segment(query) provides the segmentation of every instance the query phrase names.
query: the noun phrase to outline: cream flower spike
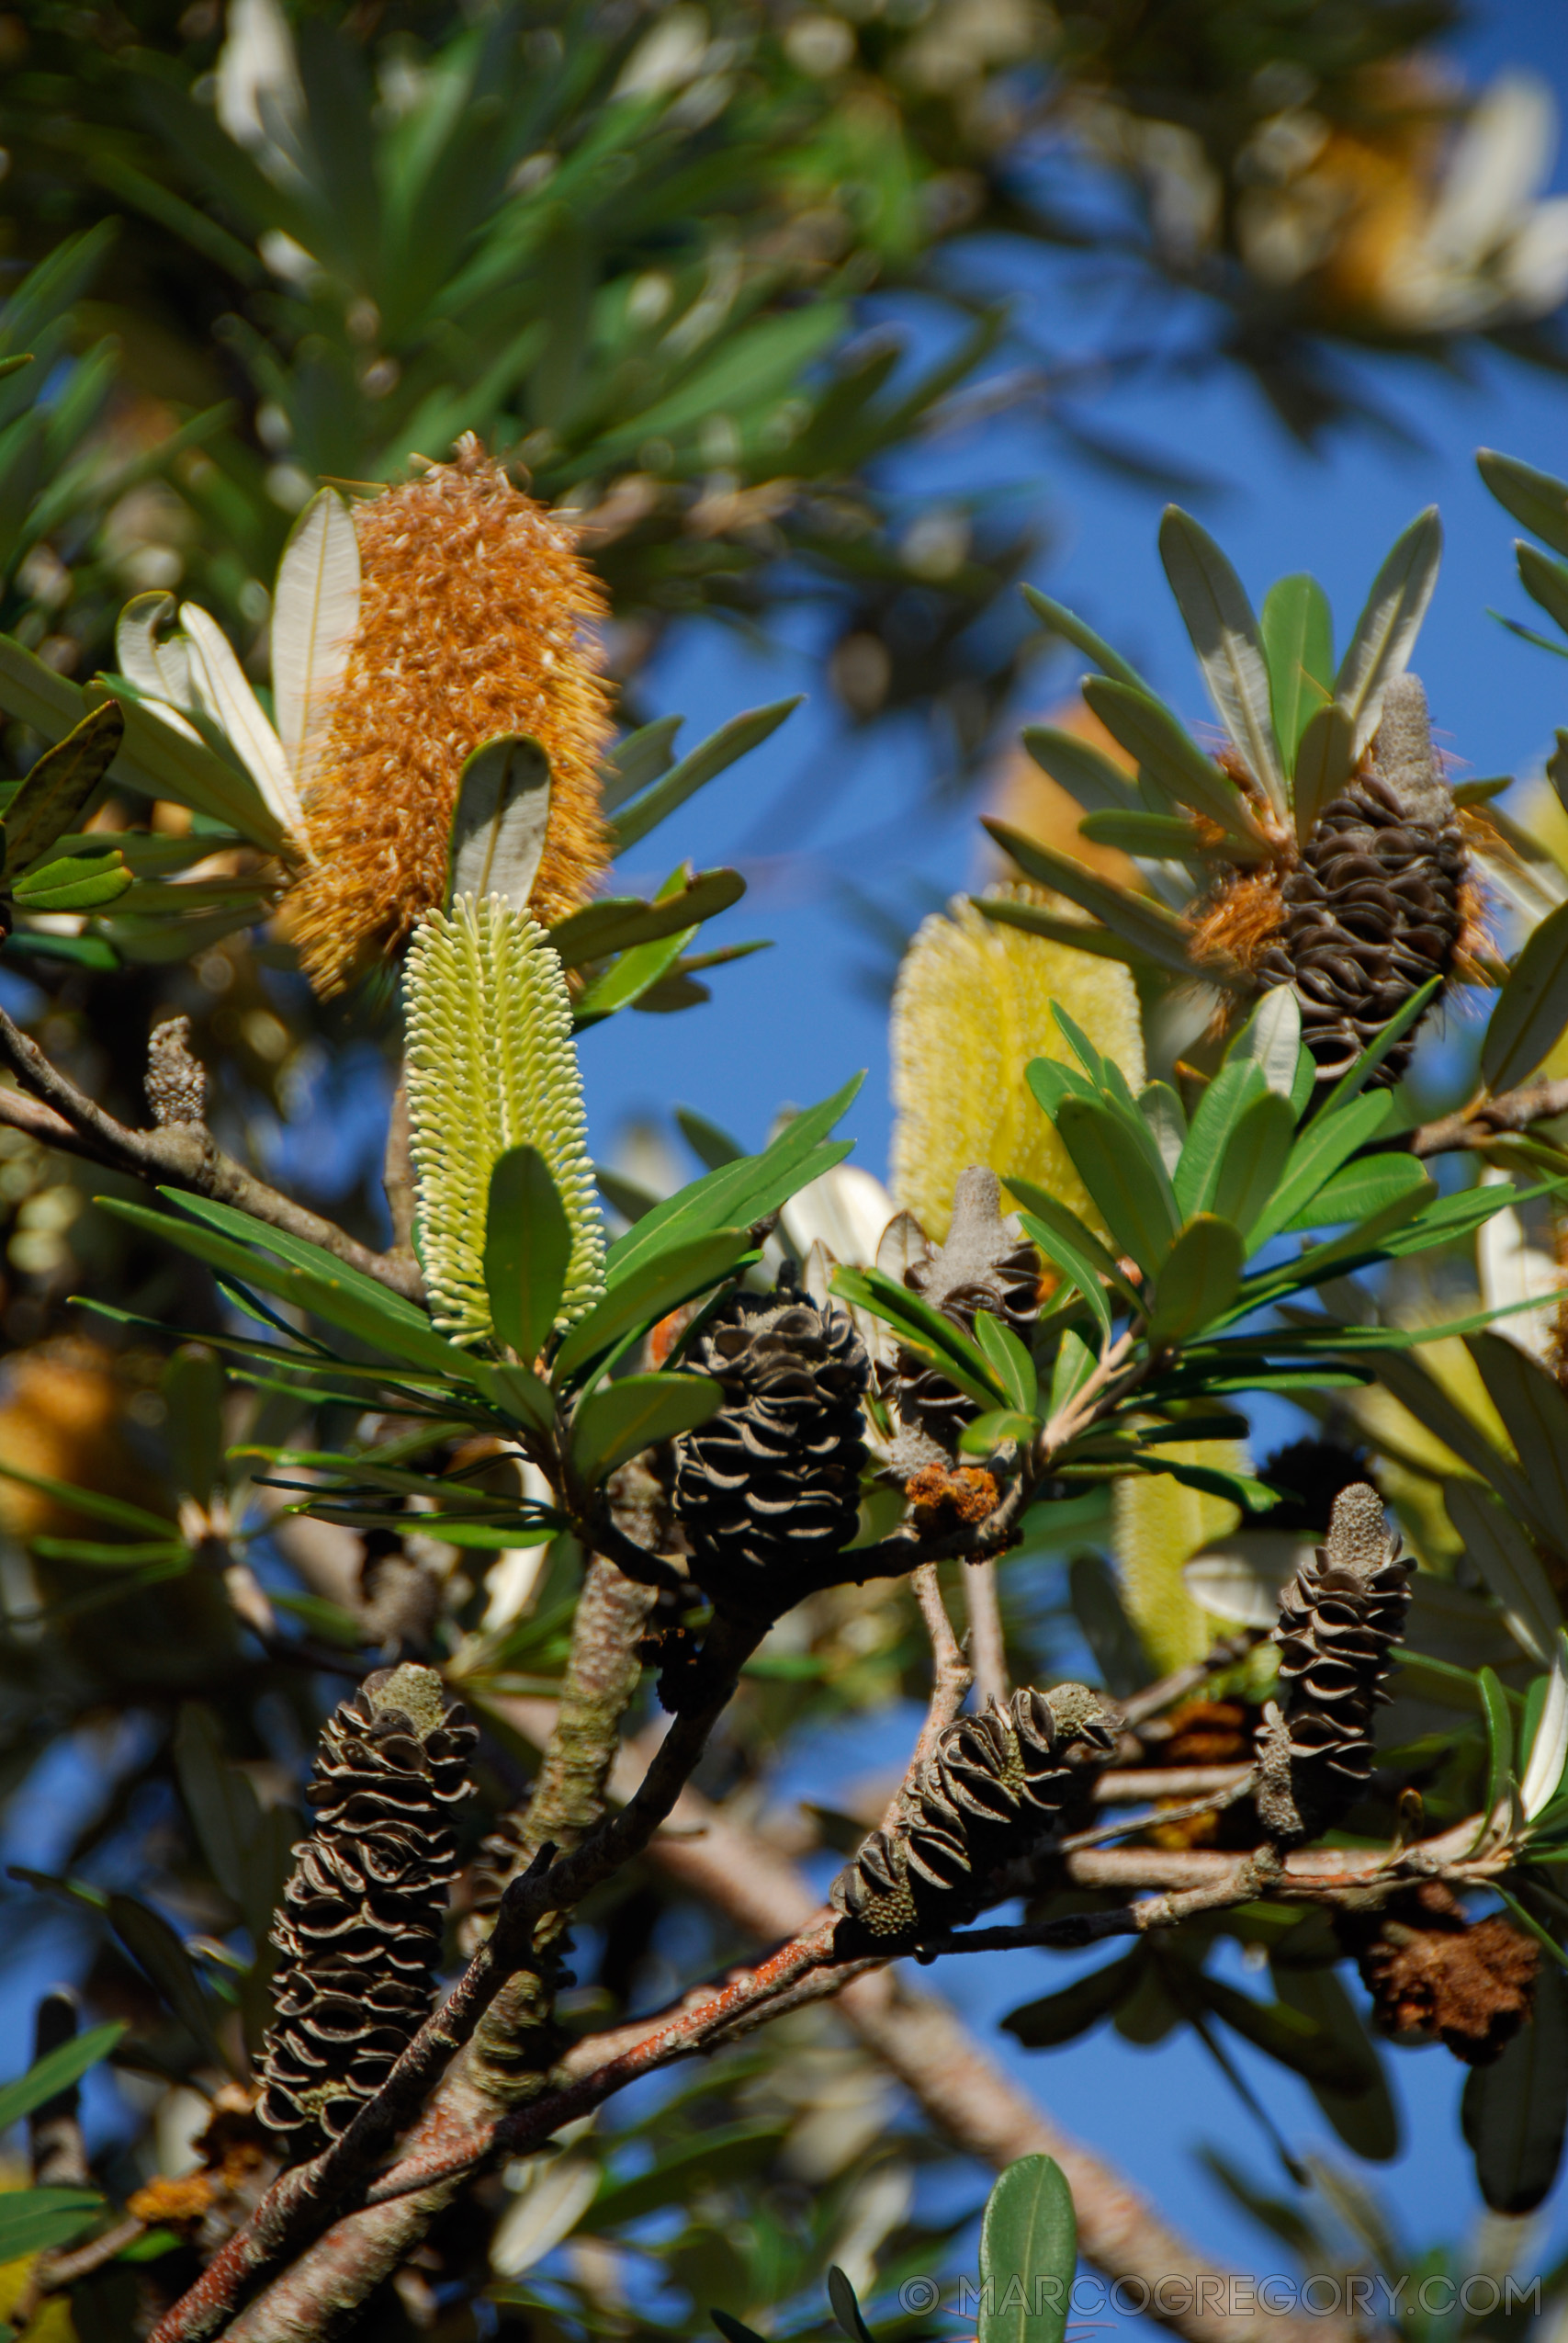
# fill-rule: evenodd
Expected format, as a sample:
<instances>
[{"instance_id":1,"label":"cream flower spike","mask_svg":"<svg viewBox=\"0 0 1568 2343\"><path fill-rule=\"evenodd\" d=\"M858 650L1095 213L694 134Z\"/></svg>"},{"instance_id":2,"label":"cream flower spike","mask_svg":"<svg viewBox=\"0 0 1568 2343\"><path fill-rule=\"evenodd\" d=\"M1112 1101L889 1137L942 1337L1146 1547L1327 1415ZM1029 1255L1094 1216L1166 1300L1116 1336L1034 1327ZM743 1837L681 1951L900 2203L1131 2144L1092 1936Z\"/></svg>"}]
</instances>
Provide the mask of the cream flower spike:
<instances>
[{"instance_id":1,"label":"cream flower spike","mask_svg":"<svg viewBox=\"0 0 1568 2343\"><path fill-rule=\"evenodd\" d=\"M293 529L279 564L273 604L272 658L276 728L264 712L226 637L209 613L191 602L179 606L180 633L161 643L157 633L172 605L163 594L139 595L122 613L116 637L118 669L163 719L194 737L185 716L198 711L220 728L253 778L273 818L308 858L311 845L302 803L320 749L329 707L344 676L360 612L360 561L353 517L344 500L331 489L319 492Z\"/></svg>"}]
</instances>

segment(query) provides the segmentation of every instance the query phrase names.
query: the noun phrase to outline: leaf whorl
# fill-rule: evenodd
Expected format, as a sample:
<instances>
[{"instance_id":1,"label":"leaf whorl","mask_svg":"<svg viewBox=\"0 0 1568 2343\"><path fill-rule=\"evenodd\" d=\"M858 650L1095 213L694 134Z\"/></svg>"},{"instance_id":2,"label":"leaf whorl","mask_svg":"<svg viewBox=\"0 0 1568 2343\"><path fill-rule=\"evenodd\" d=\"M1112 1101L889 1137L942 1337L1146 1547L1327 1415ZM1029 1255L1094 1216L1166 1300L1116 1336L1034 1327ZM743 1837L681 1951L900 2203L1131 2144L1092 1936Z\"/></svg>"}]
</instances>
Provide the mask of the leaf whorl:
<instances>
[{"instance_id":1,"label":"leaf whorl","mask_svg":"<svg viewBox=\"0 0 1568 2343\"><path fill-rule=\"evenodd\" d=\"M908 1940L959 1925L983 1907L993 1873L1072 1814L1086 1796L1092 1769L1113 1750L1120 1719L1098 1692L1070 1682L1045 1692L1022 1687L1005 1707L996 1701L976 1715L960 1717L942 1730L905 1797L905 1812L895 1827L874 1832L832 1885L830 1900L854 1935L874 1943Z\"/></svg>"},{"instance_id":2,"label":"leaf whorl","mask_svg":"<svg viewBox=\"0 0 1568 2343\"><path fill-rule=\"evenodd\" d=\"M1319 1833L1348 1807L1370 1777L1374 1757L1374 1721L1410 1602L1410 1564L1402 1556L1399 1535L1387 1528L1382 1500L1369 1484L1359 1482L1336 1499L1327 1539L1281 1594L1280 1616L1272 1639L1280 1650L1280 1701L1267 1703L1258 1738L1259 1779L1254 1801L1265 1828L1276 1842L1290 1843Z\"/></svg>"},{"instance_id":3,"label":"leaf whorl","mask_svg":"<svg viewBox=\"0 0 1568 2343\"><path fill-rule=\"evenodd\" d=\"M770 1296L734 1292L709 1320L694 1349L692 1365L722 1384L727 1402L717 1414L677 1442L674 1511L690 1548L692 1575L709 1595L754 1610L788 1608L794 1577L832 1559L855 1535L865 1452L861 1405L872 1372L865 1349L846 1313L782 1284Z\"/></svg>"},{"instance_id":4,"label":"leaf whorl","mask_svg":"<svg viewBox=\"0 0 1568 2343\"><path fill-rule=\"evenodd\" d=\"M307 1799L315 1811L315 1828L295 1850L296 1864L271 1933L282 1959L274 1984L275 2018L265 2041L260 2120L281 2139L288 2163L307 2158L341 2134L380 2085L429 2012L457 1847L449 1811L471 1791L467 1771L478 1731L431 1669L408 1664L374 1673L333 1712L323 1729Z\"/></svg>"},{"instance_id":5,"label":"leaf whorl","mask_svg":"<svg viewBox=\"0 0 1568 2343\"><path fill-rule=\"evenodd\" d=\"M1292 984L1303 1011L1302 1038L1317 1062L1319 1084L1337 1080L1424 983L1450 972L1464 921L1461 898L1469 860L1451 796L1433 760L1424 693L1416 678L1405 675L1389 686L1371 772L1355 779L1324 809L1281 892L1287 921L1261 957L1258 973L1262 985ZM1369 1079L1372 1086L1394 1084L1409 1064L1415 1040L1407 1036Z\"/></svg>"}]
</instances>

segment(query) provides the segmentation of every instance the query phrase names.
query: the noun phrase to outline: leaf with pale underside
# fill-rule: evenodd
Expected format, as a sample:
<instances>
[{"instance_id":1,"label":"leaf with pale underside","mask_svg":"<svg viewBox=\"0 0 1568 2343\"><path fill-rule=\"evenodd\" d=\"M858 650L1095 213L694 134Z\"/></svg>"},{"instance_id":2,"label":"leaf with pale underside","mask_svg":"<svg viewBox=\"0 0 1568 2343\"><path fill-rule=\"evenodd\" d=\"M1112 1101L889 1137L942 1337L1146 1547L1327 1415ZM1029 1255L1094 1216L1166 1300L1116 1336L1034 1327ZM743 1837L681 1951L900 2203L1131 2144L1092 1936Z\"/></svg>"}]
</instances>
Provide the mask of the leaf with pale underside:
<instances>
[{"instance_id":1,"label":"leaf with pale underside","mask_svg":"<svg viewBox=\"0 0 1568 2343\"><path fill-rule=\"evenodd\" d=\"M180 637L161 642L158 630L175 614L175 596L161 589L135 595L123 608L116 628L116 653L119 673L145 697L167 703L175 709L187 709L194 705L187 647Z\"/></svg>"},{"instance_id":2,"label":"leaf with pale underside","mask_svg":"<svg viewBox=\"0 0 1568 2343\"><path fill-rule=\"evenodd\" d=\"M1442 549L1442 531L1436 506L1425 509L1401 535L1379 571L1335 680L1335 698L1344 703L1353 724L1352 755L1358 758L1377 730L1386 687L1405 669L1436 583Z\"/></svg>"},{"instance_id":3,"label":"leaf with pale underside","mask_svg":"<svg viewBox=\"0 0 1568 2343\"><path fill-rule=\"evenodd\" d=\"M1231 738L1282 821L1288 814L1287 794L1273 723L1269 670L1258 621L1235 570L1212 537L1191 517L1170 504L1162 518L1158 542L1166 572L1200 662L1212 700Z\"/></svg>"},{"instance_id":4,"label":"leaf with pale underside","mask_svg":"<svg viewBox=\"0 0 1568 2343\"><path fill-rule=\"evenodd\" d=\"M192 687L198 707L220 727L253 778L273 817L292 838L303 845L307 832L292 774L279 739L260 706L225 635L208 613L194 604L182 605L180 616L189 648Z\"/></svg>"},{"instance_id":5,"label":"leaf with pale underside","mask_svg":"<svg viewBox=\"0 0 1568 2343\"><path fill-rule=\"evenodd\" d=\"M331 700L343 684L359 617L361 572L357 539L350 509L337 491L323 488L300 515L285 548L276 576L271 634L274 696L278 740L299 789L307 788Z\"/></svg>"},{"instance_id":6,"label":"leaf with pale underside","mask_svg":"<svg viewBox=\"0 0 1568 2343\"><path fill-rule=\"evenodd\" d=\"M501 896L515 912L525 911L544 852L551 802L551 776L547 756L538 741L523 735L502 735L482 744L465 761L459 779L452 825L448 895Z\"/></svg>"}]
</instances>

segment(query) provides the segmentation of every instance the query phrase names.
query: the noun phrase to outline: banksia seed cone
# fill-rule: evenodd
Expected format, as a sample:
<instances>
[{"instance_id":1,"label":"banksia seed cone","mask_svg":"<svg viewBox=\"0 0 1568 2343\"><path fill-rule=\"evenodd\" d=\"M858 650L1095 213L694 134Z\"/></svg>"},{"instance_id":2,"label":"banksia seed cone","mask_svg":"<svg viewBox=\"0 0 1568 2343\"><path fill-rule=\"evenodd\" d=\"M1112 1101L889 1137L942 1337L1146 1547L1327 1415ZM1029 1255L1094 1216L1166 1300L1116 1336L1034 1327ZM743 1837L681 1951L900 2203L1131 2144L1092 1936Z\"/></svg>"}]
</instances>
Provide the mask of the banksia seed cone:
<instances>
[{"instance_id":1,"label":"banksia seed cone","mask_svg":"<svg viewBox=\"0 0 1568 2343\"><path fill-rule=\"evenodd\" d=\"M1343 1491L1335 1502L1327 1541L1284 1590L1273 1639L1279 1649L1281 1701L1267 1704L1258 1743L1257 1811L1271 1839L1287 1844L1318 1833L1345 1811L1371 1774L1375 1707L1389 1696L1382 1691L1410 1599L1408 1565L1401 1556L1399 1536L1388 1532L1382 1500L1364 1482Z\"/></svg>"},{"instance_id":2,"label":"banksia seed cone","mask_svg":"<svg viewBox=\"0 0 1568 2343\"><path fill-rule=\"evenodd\" d=\"M1016 1236L1000 1215L1000 1184L993 1172L974 1164L958 1174L946 1243L910 1262L904 1274L907 1286L971 1335L978 1311L998 1316L1027 1346L1038 1311L1041 1264L1034 1248ZM942 1457L953 1457L962 1428L980 1410L945 1377L903 1350L897 1361L897 1403L904 1436L896 1453L895 1466L908 1476Z\"/></svg>"},{"instance_id":3,"label":"banksia seed cone","mask_svg":"<svg viewBox=\"0 0 1568 2343\"><path fill-rule=\"evenodd\" d=\"M1373 2018L1382 2032L1409 2041L1439 2040L1461 2061L1473 2066L1491 2064L1530 2013L1540 1955L1538 1945L1498 1914L1471 1924L1452 1892L1438 1881L1428 1881L1376 1912L1342 1911L1336 1918L1336 1934L1358 1961L1362 1980L1373 1998Z\"/></svg>"},{"instance_id":4,"label":"banksia seed cone","mask_svg":"<svg viewBox=\"0 0 1568 2343\"><path fill-rule=\"evenodd\" d=\"M1120 1066L1135 1092L1144 1083L1144 1051L1136 990L1129 969L1120 964L987 919L969 900L957 897L947 912L925 920L905 956L895 993L890 1034L896 1123L892 1149L892 1182L897 1200L938 1241L947 1235L959 1175L973 1163L1027 1178L1100 1226L1097 1213L1052 1123L1039 1111L1025 1085L1024 1070L1034 1057L1068 1059L1067 1044L1053 1013L1058 1002L1102 1052Z\"/></svg>"},{"instance_id":5,"label":"banksia seed cone","mask_svg":"<svg viewBox=\"0 0 1568 2343\"><path fill-rule=\"evenodd\" d=\"M570 1225L572 1243L559 1322L581 1316L603 1290L604 1231L596 1199L568 990L559 960L533 919L494 896L478 899L457 897L450 915L436 910L424 917L409 956L407 977L407 1084L422 1255L435 1325L462 1341L487 1339L494 1330L483 1264L490 1183L497 1158L513 1146L532 1145L544 1159Z\"/></svg>"},{"instance_id":6,"label":"banksia seed cone","mask_svg":"<svg viewBox=\"0 0 1568 2343\"><path fill-rule=\"evenodd\" d=\"M337 1708L323 1730L308 1798L317 1813L312 1835L294 1849L297 1862L272 1932L282 1959L274 1985L275 2016L265 2043L261 2120L283 2142L289 2163L308 2158L343 2133L377 2090L429 2012L457 1849L448 1811L470 1792L466 1770L478 1733L431 1669L409 1664L374 1673Z\"/></svg>"},{"instance_id":7,"label":"banksia seed cone","mask_svg":"<svg viewBox=\"0 0 1568 2343\"><path fill-rule=\"evenodd\" d=\"M727 1402L718 1413L678 1442L673 1507L691 1552L691 1573L709 1594L755 1611L780 1612L795 1599L790 1590L797 1573L814 1573L841 1551L856 1533L864 1447L861 1402L870 1379L870 1360L847 1315L830 1304L823 1307L791 1285L781 1285L769 1296L737 1291L716 1313L695 1344L691 1364L723 1386Z\"/></svg>"},{"instance_id":8,"label":"banksia seed cone","mask_svg":"<svg viewBox=\"0 0 1568 2343\"><path fill-rule=\"evenodd\" d=\"M1090 1766L1112 1751L1119 1719L1098 1692L1070 1682L1046 1692L1021 1688L1005 1708L995 1701L977 1715L960 1717L942 1730L906 1796L904 1814L894 1827L874 1832L833 1885L829 1899L858 1939L907 1941L960 1925L982 1907L998 1865L1028 1852L1048 1829L1070 1817L1087 1793Z\"/></svg>"},{"instance_id":9,"label":"banksia seed cone","mask_svg":"<svg viewBox=\"0 0 1568 2343\"><path fill-rule=\"evenodd\" d=\"M1319 815L1297 866L1282 883L1285 921L1263 954L1258 971L1264 987L1292 983L1302 1008L1303 1041L1316 1061L1320 1084L1336 1081L1424 983L1450 973L1465 919L1462 897L1468 860L1452 797L1433 759L1425 691L1416 677L1405 673L1388 685L1371 771L1353 780ZM1391 1086L1410 1063L1413 1038L1398 1045L1370 1080Z\"/></svg>"},{"instance_id":10,"label":"banksia seed cone","mask_svg":"<svg viewBox=\"0 0 1568 2343\"><path fill-rule=\"evenodd\" d=\"M547 752L552 773L547 843L529 904L547 926L586 900L608 860L608 837L599 811L598 761L612 733L608 695L587 628L605 615L604 594L564 525L517 489L467 434L452 464L430 464L421 477L361 504L354 514L361 563L360 617L344 681L330 711L304 802L314 861L291 895L288 923L312 982L323 995L341 990L370 951L393 948L446 894L450 826L461 765L474 748L503 733L531 734Z\"/></svg>"}]
</instances>

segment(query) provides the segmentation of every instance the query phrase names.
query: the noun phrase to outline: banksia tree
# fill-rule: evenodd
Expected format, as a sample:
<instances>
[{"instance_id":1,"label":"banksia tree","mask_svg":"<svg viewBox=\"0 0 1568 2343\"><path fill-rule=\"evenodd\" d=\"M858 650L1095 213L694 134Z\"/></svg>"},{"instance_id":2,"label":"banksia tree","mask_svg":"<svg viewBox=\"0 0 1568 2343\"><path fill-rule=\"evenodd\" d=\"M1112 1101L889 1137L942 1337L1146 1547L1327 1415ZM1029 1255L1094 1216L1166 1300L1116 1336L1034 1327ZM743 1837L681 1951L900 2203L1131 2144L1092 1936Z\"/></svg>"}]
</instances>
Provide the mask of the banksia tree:
<instances>
[{"instance_id":1,"label":"banksia tree","mask_svg":"<svg viewBox=\"0 0 1568 2343\"><path fill-rule=\"evenodd\" d=\"M983 1907L998 1866L1030 1851L1052 1830L1065 1827L1089 1794L1093 1770L1112 1749L1119 1719L1099 1693L1069 1682L1043 1692L1027 1687L944 1727L906 1794L904 1810L894 1823L872 1835L833 1885L829 1898L852 1938L885 1945L961 1925Z\"/></svg>"},{"instance_id":2,"label":"banksia tree","mask_svg":"<svg viewBox=\"0 0 1568 2343\"><path fill-rule=\"evenodd\" d=\"M261 2121L282 2141L288 2161L300 2161L343 2134L377 2090L429 2012L457 1853L451 1810L471 1792L467 1770L478 1733L431 1668L405 1665L372 1674L327 1720L307 1796L316 1814L312 1835L295 1848L296 1864L272 1932L282 1960L274 1985L275 2018L266 2038Z\"/></svg>"},{"instance_id":3,"label":"banksia tree","mask_svg":"<svg viewBox=\"0 0 1568 2343\"><path fill-rule=\"evenodd\" d=\"M1054 1013L1058 1002L1122 1070L1135 1091L1144 1081L1144 1052L1136 991L1125 968L1062 942L995 923L962 898L921 923L901 965L894 999L890 1039L895 1120L891 1173L896 1199L935 1241L946 1237L959 1176L968 1165L987 1166L1002 1177L1019 1173L1082 1212L1093 1210L1080 1180L1052 1126L1036 1112L1023 1081L1023 1068L1037 1056L1064 1058L1068 1048ZM1037 904L1047 900L1035 890L1004 890L998 900Z\"/></svg>"},{"instance_id":4,"label":"banksia tree","mask_svg":"<svg viewBox=\"0 0 1568 2343\"><path fill-rule=\"evenodd\" d=\"M436 1323L462 1341L483 1340L494 1332L484 1261L491 1179L499 1157L514 1147L530 1146L542 1156L570 1224L571 1248L558 1322L581 1315L603 1288L604 1232L595 1195L568 989L558 958L532 918L493 895L476 899L462 893L448 912L434 910L423 921L409 956L407 978L407 1075L412 1145L419 1205L419 1241Z\"/></svg>"},{"instance_id":5,"label":"banksia tree","mask_svg":"<svg viewBox=\"0 0 1568 2343\"><path fill-rule=\"evenodd\" d=\"M679 1441L674 1494L677 1517L690 1548L692 1574L709 1594L750 1611L779 1612L798 1598L798 1586L839 1554L855 1534L865 1453L861 1403L870 1380L870 1359L846 1312L784 1285L769 1296L737 1291L714 1313L698 1339L690 1363L722 1387L726 1400L720 1411Z\"/></svg>"},{"instance_id":6,"label":"banksia tree","mask_svg":"<svg viewBox=\"0 0 1568 2343\"><path fill-rule=\"evenodd\" d=\"M1065 609L1034 595L1041 616L1101 667L1082 687L1089 707L1136 767L1132 775L1079 736L1044 726L1024 735L1039 764L1084 808L1079 834L1135 857L1142 883L1128 889L1066 853L993 822L992 833L1030 877L1062 893L1098 920L1097 946L1143 970L1201 976L1213 989L1210 1041L1201 1040L1201 1011L1188 1029L1210 1048L1253 993L1291 984L1321 1085L1326 1085L1426 986L1435 1001L1463 969L1479 912L1471 847L1501 843L1448 785L1432 752L1424 691L1404 671L1436 578L1441 538L1435 511L1421 515L1391 550L1337 666L1327 600L1311 577L1284 578L1270 590L1259 621L1226 557L1196 522L1171 507L1161 527L1161 555L1226 738L1210 755L1134 671ZM1055 938L1070 933L1058 912L1000 897L978 904L986 916ZM1372 1079L1392 1083L1411 1055L1406 1037Z\"/></svg>"},{"instance_id":7,"label":"banksia tree","mask_svg":"<svg viewBox=\"0 0 1568 2343\"><path fill-rule=\"evenodd\" d=\"M607 832L599 812L598 761L612 733L608 696L591 628L605 614L603 594L565 525L519 490L468 434L451 464L429 464L420 477L359 505L353 515L362 576L357 618L343 679L321 713L320 743L301 797L313 861L289 899L288 925L317 989L335 992L370 953L397 945L446 895L449 834L460 769L482 742L507 733L534 737L548 754L552 781L549 831L529 902L548 925L587 900L608 858Z\"/></svg>"},{"instance_id":8,"label":"banksia tree","mask_svg":"<svg viewBox=\"0 0 1568 2343\"><path fill-rule=\"evenodd\" d=\"M1344 1813L1367 1784L1373 1765L1375 1717L1410 1601L1409 1563L1402 1557L1399 1535L1389 1532L1382 1500L1368 1483L1345 1489L1335 1501L1327 1540L1285 1589L1273 1639L1280 1652L1280 1700L1269 1703L1258 1736L1257 1810L1273 1839L1290 1844L1319 1832Z\"/></svg>"}]
</instances>

